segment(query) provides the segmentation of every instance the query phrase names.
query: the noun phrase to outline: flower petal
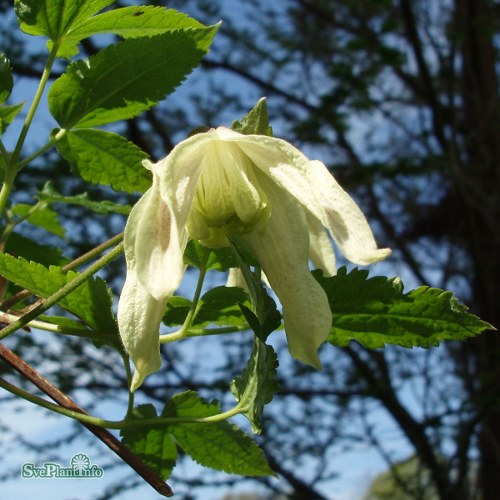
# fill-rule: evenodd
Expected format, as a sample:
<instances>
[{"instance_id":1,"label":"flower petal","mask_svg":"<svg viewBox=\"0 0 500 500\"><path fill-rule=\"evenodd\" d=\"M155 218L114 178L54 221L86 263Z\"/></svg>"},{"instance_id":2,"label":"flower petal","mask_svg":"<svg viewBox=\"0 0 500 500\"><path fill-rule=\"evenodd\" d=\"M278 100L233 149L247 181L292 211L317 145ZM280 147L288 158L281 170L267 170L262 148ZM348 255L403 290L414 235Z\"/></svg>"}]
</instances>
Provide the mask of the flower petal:
<instances>
[{"instance_id":1,"label":"flower petal","mask_svg":"<svg viewBox=\"0 0 500 500\"><path fill-rule=\"evenodd\" d=\"M158 175L154 174L153 179L153 185L132 209L125 230L125 250L127 262L134 261L134 265L139 281L156 300L161 300L171 296L178 287L181 281L185 267L182 258L183 252L185 247L180 240L177 231L177 225L172 223L172 214L169 207L160 196Z\"/></svg>"},{"instance_id":2,"label":"flower petal","mask_svg":"<svg viewBox=\"0 0 500 500\"><path fill-rule=\"evenodd\" d=\"M206 164L207 146L213 141L218 139L214 131L197 134L179 143L164 159L153 166L153 170L158 177L162 199L171 207L179 236L183 235L196 191L197 185L202 171Z\"/></svg>"},{"instance_id":3,"label":"flower petal","mask_svg":"<svg viewBox=\"0 0 500 500\"><path fill-rule=\"evenodd\" d=\"M142 383L146 376L158 370L161 365L161 361L159 349L159 326L166 307L167 299L157 300L143 287L133 267L128 268L126 280L119 300L117 316L120 335L126 351L130 356L136 368L131 385L131 390L135 391Z\"/></svg>"},{"instance_id":4,"label":"flower petal","mask_svg":"<svg viewBox=\"0 0 500 500\"><path fill-rule=\"evenodd\" d=\"M297 149L285 141L279 139L254 135L240 137L237 144L259 168L293 196L328 229L343 255L353 263L365 265L384 259L390 254L390 249L378 249L371 230L362 212L353 200L339 185L322 162L309 160Z\"/></svg>"},{"instance_id":5,"label":"flower petal","mask_svg":"<svg viewBox=\"0 0 500 500\"><path fill-rule=\"evenodd\" d=\"M322 269L324 276L332 276L336 274L336 261L331 242L323 226L319 220L310 213L306 213L309 229L309 257L316 269Z\"/></svg>"},{"instance_id":6,"label":"flower petal","mask_svg":"<svg viewBox=\"0 0 500 500\"><path fill-rule=\"evenodd\" d=\"M290 354L295 358L320 369L321 365L317 352L319 345L327 339L332 321L332 316L326 294L313 277L308 266L309 243L307 222L304 210L294 199L264 176L260 175L263 179L261 184L273 207L272 214L266 230L261 233L256 231L244 237L257 258L271 285L282 304L285 328Z\"/></svg>"}]
</instances>

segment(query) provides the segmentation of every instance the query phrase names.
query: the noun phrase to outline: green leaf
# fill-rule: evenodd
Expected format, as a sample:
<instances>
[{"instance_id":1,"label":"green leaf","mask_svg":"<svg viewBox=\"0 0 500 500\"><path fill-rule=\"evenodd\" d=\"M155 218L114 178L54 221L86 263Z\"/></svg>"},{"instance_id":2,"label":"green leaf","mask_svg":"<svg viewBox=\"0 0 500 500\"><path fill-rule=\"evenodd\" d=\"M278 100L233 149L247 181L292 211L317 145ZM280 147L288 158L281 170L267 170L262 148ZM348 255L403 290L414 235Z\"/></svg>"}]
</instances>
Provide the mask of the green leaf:
<instances>
[{"instance_id":1,"label":"green leaf","mask_svg":"<svg viewBox=\"0 0 500 500\"><path fill-rule=\"evenodd\" d=\"M116 323L112 313L112 300L111 293L104 281L99 278L94 278L87 281L82 285L59 302L58 305L72 313L78 317L92 328L98 331L112 333L117 331ZM48 268L36 262L29 262L20 257L16 258L8 254L0 254L0 274L9 280L41 297L46 297L50 296L76 277L78 273L72 271L64 272L60 267L52 266Z\"/></svg>"},{"instance_id":2,"label":"green leaf","mask_svg":"<svg viewBox=\"0 0 500 500\"><path fill-rule=\"evenodd\" d=\"M13 79L11 70L10 66L10 62L4 54L0 52L0 104L4 103L6 99L10 96L13 86Z\"/></svg>"},{"instance_id":3,"label":"green leaf","mask_svg":"<svg viewBox=\"0 0 500 500\"><path fill-rule=\"evenodd\" d=\"M113 0L15 0L15 11L19 21L22 30L26 33L33 35L45 35L51 40L58 43L62 41L71 27L90 17L115 1Z\"/></svg>"},{"instance_id":4,"label":"green leaf","mask_svg":"<svg viewBox=\"0 0 500 500\"><path fill-rule=\"evenodd\" d=\"M199 310L193 322L193 326L204 327L210 324L221 326L228 325L233 326L246 325L246 320L239 307L238 304L247 302L247 297L245 292L240 288L219 286L210 290L201 297ZM192 305L191 301L183 297L175 296L168 301L166 312L163 318L163 322L168 326L181 325L183 324Z\"/></svg>"},{"instance_id":5,"label":"green leaf","mask_svg":"<svg viewBox=\"0 0 500 500\"><path fill-rule=\"evenodd\" d=\"M49 110L62 128L69 129L76 127L90 127L130 118L150 108L172 91L198 63L207 51L206 47L215 34L217 27L209 27L198 30L175 31L159 35L126 40L107 47L85 61L76 61L69 66L67 72L54 82L49 92Z\"/></svg>"},{"instance_id":6,"label":"green leaf","mask_svg":"<svg viewBox=\"0 0 500 500\"><path fill-rule=\"evenodd\" d=\"M70 196L61 195L52 185L49 180L44 186L43 190L38 195L39 199L47 203L62 203L82 206L100 214L105 214L116 213L126 215L130 214L131 207L128 205L123 205L105 200L106 201L95 201L91 200L86 192L78 195Z\"/></svg>"},{"instance_id":7,"label":"green leaf","mask_svg":"<svg viewBox=\"0 0 500 500\"><path fill-rule=\"evenodd\" d=\"M170 424L168 428L178 445L198 463L204 466L230 473L251 476L274 475L267 462L262 451L248 435L224 419L223 421L204 423L195 422L189 423ZM203 400L194 391L187 391L172 398L166 405L161 415L165 417L190 418L201 418L215 415L220 413L219 403L209 403Z\"/></svg>"},{"instance_id":8,"label":"green leaf","mask_svg":"<svg viewBox=\"0 0 500 500\"><path fill-rule=\"evenodd\" d=\"M346 346L352 339L369 348L380 348L387 344L394 344L406 347L419 347L428 348L446 340L462 340L473 336L493 327L467 311L467 307L460 303L452 293L435 288L420 287L404 295L402 282L397 278L376 277L368 279L368 271L355 269L348 274L345 268L341 268L336 276L329 278L323 277L320 271L313 271L315 277L327 293L333 313L333 325L328 340L333 345Z\"/></svg>"},{"instance_id":9,"label":"green leaf","mask_svg":"<svg viewBox=\"0 0 500 500\"><path fill-rule=\"evenodd\" d=\"M55 265L60 266L64 265L69 262L69 259L63 257L61 248L43 245L31 239L16 233L11 233L7 241L6 248L7 253L17 257L23 257L25 260L37 262L45 266Z\"/></svg>"},{"instance_id":10,"label":"green leaf","mask_svg":"<svg viewBox=\"0 0 500 500\"><path fill-rule=\"evenodd\" d=\"M231 391L238 402L242 405L242 409L241 413L247 417L251 424L252 430L255 433L260 434L262 430L260 419L264 405L268 403L272 400L275 393L279 391L279 384L276 378L276 374L278 365L278 359L272 347L265 344L255 335L253 352L248 364L242 375L231 382Z\"/></svg>"},{"instance_id":11,"label":"green leaf","mask_svg":"<svg viewBox=\"0 0 500 500\"><path fill-rule=\"evenodd\" d=\"M24 105L24 103L20 103L15 105L8 105L0 106L0 136L4 133L9 125L10 125Z\"/></svg>"},{"instance_id":12,"label":"green leaf","mask_svg":"<svg viewBox=\"0 0 500 500\"><path fill-rule=\"evenodd\" d=\"M105 12L84 20L74 26L68 33L58 53L67 57L75 55L78 51L77 46L80 41L96 34L111 33L126 38L133 38L156 35L175 30L186 29L204 29L203 25L186 15L171 9L149 6L131 6Z\"/></svg>"},{"instance_id":13,"label":"green leaf","mask_svg":"<svg viewBox=\"0 0 500 500\"><path fill-rule=\"evenodd\" d=\"M121 430L122 442L149 467L153 470L164 480L168 479L176 463L177 457L177 448L172 438L168 432L165 426L153 428L138 427ZM153 418L157 417L156 410L152 404L146 404L135 407L130 420L138 419Z\"/></svg>"},{"instance_id":14,"label":"green leaf","mask_svg":"<svg viewBox=\"0 0 500 500\"><path fill-rule=\"evenodd\" d=\"M168 300L166 311L164 315L162 320L165 325L170 326L182 325L183 324L192 305L192 302L188 299L183 297L177 296L173 296Z\"/></svg>"},{"instance_id":15,"label":"green leaf","mask_svg":"<svg viewBox=\"0 0 500 500\"><path fill-rule=\"evenodd\" d=\"M13 207L12 212L16 215L22 217L27 217L29 223L42 228L51 233L63 238L65 237L65 232L64 228L60 223L56 212L49 207L40 207L28 216L29 212L34 207L26 204L18 204Z\"/></svg>"},{"instance_id":16,"label":"green leaf","mask_svg":"<svg viewBox=\"0 0 500 500\"><path fill-rule=\"evenodd\" d=\"M281 315L277 308L276 303L263 286L261 276L261 270L257 265L253 271L249 266L245 256L245 246L240 242L231 241L233 251L239 267L241 269L247 285L253 307L253 311L243 304L240 304L240 308L248 323L254 332L261 341L266 342L268 335L281 326Z\"/></svg>"},{"instance_id":17,"label":"green leaf","mask_svg":"<svg viewBox=\"0 0 500 500\"><path fill-rule=\"evenodd\" d=\"M269 120L267 110L267 105L266 98L262 98L250 112L242 118L241 122L237 120L233 122L232 129L246 135L255 134L271 136L273 135L272 129L269 124Z\"/></svg>"},{"instance_id":18,"label":"green leaf","mask_svg":"<svg viewBox=\"0 0 500 500\"><path fill-rule=\"evenodd\" d=\"M151 176L149 171L143 167L142 161L149 156L134 144L118 134L92 129L81 129L73 131L68 131L57 140L56 146L63 157L69 161L74 171L85 180L97 184L110 185L113 189L129 192L145 192L151 185Z\"/></svg>"},{"instance_id":19,"label":"green leaf","mask_svg":"<svg viewBox=\"0 0 500 500\"><path fill-rule=\"evenodd\" d=\"M206 261L206 254L207 248L194 240L188 241L183 257L185 263L190 266L200 268L204 267L207 270L227 271L229 268L238 266L233 254L230 248L223 248L211 249L210 253L208 257L208 261Z\"/></svg>"}]
</instances>

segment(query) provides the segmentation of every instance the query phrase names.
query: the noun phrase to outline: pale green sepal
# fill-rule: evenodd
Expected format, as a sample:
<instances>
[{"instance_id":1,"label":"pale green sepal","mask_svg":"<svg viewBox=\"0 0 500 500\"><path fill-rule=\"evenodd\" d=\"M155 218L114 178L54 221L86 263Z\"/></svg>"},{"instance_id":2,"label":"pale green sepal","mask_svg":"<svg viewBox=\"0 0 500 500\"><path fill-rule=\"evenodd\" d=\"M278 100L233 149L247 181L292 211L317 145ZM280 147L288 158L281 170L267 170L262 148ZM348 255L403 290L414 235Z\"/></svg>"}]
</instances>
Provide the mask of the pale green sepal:
<instances>
[{"instance_id":1,"label":"pale green sepal","mask_svg":"<svg viewBox=\"0 0 500 500\"><path fill-rule=\"evenodd\" d=\"M172 295L181 282L185 266L182 259L183 248L181 250L176 224L172 222L172 215L169 207L162 199L160 195L158 178L153 170L153 186L148 190L131 211L125 230L125 248L127 261L134 259L138 278L150 294L157 300L161 300Z\"/></svg>"},{"instance_id":2,"label":"pale green sepal","mask_svg":"<svg viewBox=\"0 0 500 500\"><path fill-rule=\"evenodd\" d=\"M159 327L168 299L158 300L151 296L141 284L134 269L129 267L125 283L119 300L117 315L120 335L126 351L135 365L135 371L130 388L133 392L141 385L145 377L157 371L161 365L161 361L159 349Z\"/></svg>"},{"instance_id":3,"label":"pale green sepal","mask_svg":"<svg viewBox=\"0 0 500 500\"><path fill-rule=\"evenodd\" d=\"M353 263L365 265L384 259L390 254L390 249L378 249L371 230L363 214L354 201L339 185L322 162L309 160L297 149L285 141L275 138L253 135L249 135L238 138L227 138L226 140L237 140L238 145L250 159L278 185L290 193L303 207L317 218L328 230L344 256Z\"/></svg>"},{"instance_id":4,"label":"pale green sepal","mask_svg":"<svg viewBox=\"0 0 500 500\"><path fill-rule=\"evenodd\" d=\"M289 195L261 175L259 179L273 207L273 211L266 230L262 233L255 231L244 238L257 258L271 285L283 307L284 324L290 353L293 357L321 370L321 364L317 352L318 348L327 338L331 327L332 317L326 294L313 277L308 267L309 242L307 221L303 208Z\"/></svg>"},{"instance_id":5,"label":"pale green sepal","mask_svg":"<svg viewBox=\"0 0 500 500\"><path fill-rule=\"evenodd\" d=\"M331 242L323 226L319 220L310 213L306 213L309 230L309 257L313 264L315 269L319 269L323 271L324 276L332 276L336 274L336 261L335 256Z\"/></svg>"}]
</instances>

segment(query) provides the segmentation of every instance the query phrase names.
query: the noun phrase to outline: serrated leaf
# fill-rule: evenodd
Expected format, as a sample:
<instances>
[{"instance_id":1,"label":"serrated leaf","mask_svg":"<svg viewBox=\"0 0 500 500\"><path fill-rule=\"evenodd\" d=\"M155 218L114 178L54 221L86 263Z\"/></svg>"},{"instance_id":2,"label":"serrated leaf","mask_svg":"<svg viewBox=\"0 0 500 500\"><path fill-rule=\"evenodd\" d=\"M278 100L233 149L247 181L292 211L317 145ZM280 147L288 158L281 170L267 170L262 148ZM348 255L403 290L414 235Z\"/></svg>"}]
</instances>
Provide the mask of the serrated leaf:
<instances>
[{"instance_id":1,"label":"serrated leaf","mask_svg":"<svg viewBox=\"0 0 500 500\"><path fill-rule=\"evenodd\" d=\"M69 66L67 72L54 82L49 92L49 110L62 128L69 129L76 127L91 127L133 117L150 108L172 91L198 63L203 55L207 52L206 46L212 39L218 27L209 27L201 30L191 31L176 31L154 36L125 40L105 48L95 55L84 61L76 61Z\"/></svg>"},{"instance_id":2,"label":"serrated leaf","mask_svg":"<svg viewBox=\"0 0 500 500\"><path fill-rule=\"evenodd\" d=\"M184 262L190 266L200 268L203 266L207 270L215 270L223 272L227 271L231 268L238 267L238 263L235 257L234 253L230 247L226 247L211 249L208 259L205 264L207 248L194 240L190 240L187 245L184 254ZM244 252L244 249L240 249L245 256L244 257L245 261L255 265L256 261L248 252Z\"/></svg>"},{"instance_id":3,"label":"serrated leaf","mask_svg":"<svg viewBox=\"0 0 500 500\"><path fill-rule=\"evenodd\" d=\"M243 117L241 121L235 120L232 125L232 129L246 135L255 134L272 136L272 129L270 125L267 110L267 103L265 98L262 98L248 114Z\"/></svg>"},{"instance_id":4,"label":"serrated leaf","mask_svg":"<svg viewBox=\"0 0 500 500\"><path fill-rule=\"evenodd\" d=\"M7 253L17 257L23 257L25 260L37 262L47 267L51 265L61 266L69 262L69 259L63 257L61 248L41 244L31 239L16 233L11 233L7 241L5 249Z\"/></svg>"},{"instance_id":5,"label":"serrated leaf","mask_svg":"<svg viewBox=\"0 0 500 500\"><path fill-rule=\"evenodd\" d=\"M278 360L276 354L271 346L265 344L255 336L252 355L242 375L231 382L231 391L238 402L242 405L242 409L241 413L247 417L251 424L252 430L255 433L260 434L262 430L260 419L264 406L272 400L275 393L279 392L279 384L276 378L276 373L278 365Z\"/></svg>"},{"instance_id":6,"label":"serrated leaf","mask_svg":"<svg viewBox=\"0 0 500 500\"><path fill-rule=\"evenodd\" d=\"M27 217L28 222L62 238L66 237L64 228L60 223L56 212L49 207L43 207L39 208L31 214L28 215L30 211L33 207L26 204L18 204L13 207L12 212L16 215L22 217Z\"/></svg>"},{"instance_id":7,"label":"serrated leaf","mask_svg":"<svg viewBox=\"0 0 500 500\"><path fill-rule=\"evenodd\" d=\"M253 271L245 258L244 246L239 242L231 241L232 249L238 265L245 279L253 307L253 311L243 304L240 304L240 308L248 323L256 335L262 342L266 342L268 335L281 326L281 315L277 308L276 303L263 286L261 276L261 270L257 265Z\"/></svg>"},{"instance_id":8,"label":"serrated leaf","mask_svg":"<svg viewBox=\"0 0 500 500\"><path fill-rule=\"evenodd\" d=\"M219 286L212 289L202 296L199 303L200 304L198 312L193 322L193 326L204 327L211 324L221 326L237 326L246 324L245 318L237 304L247 302L247 297L244 291L240 288ZM183 297L175 296L169 300L163 320L167 326L182 325L186 318L192 305L191 301Z\"/></svg>"},{"instance_id":9,"label":"serrated leaf","mask_svg":"<svg viewBox=\"0 0 500 500\"><path fill-rule=\"evenodd\" d=\"M343 267L335 277L324 278L319 271L314 272L315 277L324 289L328 296L333 316L333 324L328 341L334 345L345 346L352 339L369 348L380 348L387 344L394 344L406 347L421 347L425 348L438 345L441 341L452 340L462 340L478 334L493 327L470 313L451 292L443 291L435 288L421 287L404 294L402 282L396 278L376 277L368 279L368 271L355 269L348 274Z\"/></svg>"},{"instance_id":10,"label":"serrated leaf","mask_svg":"<svg viewBox=\"0 0 500 500\"><path fill-rule=\"evenodd\" d=\"M19 21L22 30L26 33L33 35L45 35L51 40L58 43L62 41L71 27L90 17L115 1L113 0L15 0L15 11Z\"/></svg>"},{"instance_id":11,"label":"serrated leaf","mask_svg":"<svg viewBox=\"0 0 500 500\"><path fill-rule=\"evenodd\" d=\"M171 436L167 431L166 426L150 428L146 427L139 427L124 429L120 433L122 437L122 442L149 467L153 470L164 480L168 479L172 472L177 460L177 448ZM153 405L146 404L135 407L130 420L138 419L153 418L157 417L156 411Z\"/></svg>"},{"instance_id":12,"label":"serrated leaf","mask_svg":"<svg viewBox=\"0 0 500 500\"><path fill-rule=\"evenodd\" d=\"M267 462L261 450L249 436L226 420L208 423L201 423L197 422L189 423L169 424L169 431L179 446L198 463L204 466L230 473L251 476L274 475ZM220 413L220 403L209 403L203 400L194 391L187 391L172 398L165 406L162 416L166 417L187 418L201 418L215 415Z\"/></svg>"},{"instance_id":13,"label":"serrated leaf","mask_svg":"<svg viewBox=\"0 0 500 500\"><path fill-rule=\"evenodd\" d=\"M103 201L95 201L91 200L86 192L78 195L70 196L64 196L57 191L49 181L44 186L43 190L38 195L39 199L47 203L61 203L82 206L100 214L105 214L116 213L126 215L130 214L131 207L128 205L123 205L105 200Z\"/></svg>"},{"instance_id":14,"label":"serrated leaf","mask_svg":"<svg viewBox=\"0 0 500 500\"><path fill-rule=\"evenodd\" d=\"M10 66L10 62L4 54L0 52L0 104L4 103L6 99L10 96L13 86L13 79L11 70Z\"/></svg>"},{"instance_id":15,"label":"serrated leaf","mask_svg":"<svg viewBox=\"0 0 500 500\"><path fill-rule=\"evenodd\" d=\"M113 316L111 294L105 282L99 278L94 278L87 281L59 302L58 305L72 313L95 330L111 333L117 332L116 323ZM79 274L72 271L64 272L60 267L52 266L48 268L36 262L29 262L20 257L16 258L8 254L0 254L0 274L9 280L41 297L48 297L57 291Z\"/></svg>"},{"instance_id":16,"label":"serrated leaf","mask_svg":"<svg viewBox=\"0 0 500 500\"><path fill-rule=\"evenodd\" d=\"M97 184L110 185L113 189L129 192L145 192L151 185L151 176L149 171L142 166L142 161L149 156L134 144L123 137L117 134L100 130L86 129L80 129L73 131L68 131L57 140L56 147L64 158L68 160L75 172L85 180Z\"/></svg>"},{"instance_id":17,"label":"serrated leaf","mask_svg":"<svg viewBox=\"0 0 500 500\"><path fill-rule=\"evenodd\" d=\"M171 9L149 6L129 6L102 13L75 24L69 32L59 50L58 54L67 57L75 55L78 51L77 46L80 41L93 35L107 33L114 34L126 38L132 38L157 35L170 31L181 29L199 29L205 28L202 24L186 15Z\"/></svg>"},{"instance_id":18,"label":"serrated leaf","mask_svg":"<svg viewBox=\"0 0 500 500\"><path fill-rule=\"evenodd\" d=\"M4 133L9 125L10 125L24 105L24 103L20 103L15 105L8 105L0 106L0 135Z\"/></svg>"},{"instance_id":19,"label":"serrated leaf","mask_svg":"<svg viewBox=\"0 0 500 500\"><path fill-rule=\"evenodd\" d=\"M175 326L183 324L187 316L192 305L192 303L189 299L182 297L178 296L174 296L169 299L167 304L166 311L163 317L162 321L165 325L170 326Z\"/></svg>"}]
</instances>

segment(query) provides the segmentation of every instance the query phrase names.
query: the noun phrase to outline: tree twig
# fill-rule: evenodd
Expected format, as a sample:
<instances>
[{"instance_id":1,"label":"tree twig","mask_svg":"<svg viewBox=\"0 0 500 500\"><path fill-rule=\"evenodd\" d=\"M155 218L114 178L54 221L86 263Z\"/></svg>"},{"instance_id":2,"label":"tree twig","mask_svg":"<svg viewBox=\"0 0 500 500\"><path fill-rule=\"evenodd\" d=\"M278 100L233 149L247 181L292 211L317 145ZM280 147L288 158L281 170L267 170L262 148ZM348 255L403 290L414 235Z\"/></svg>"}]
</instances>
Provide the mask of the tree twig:
<instances>
[{"instance_id":1,"label":"tree twig","mask_svg":"<svg viewBox=\"0 0 500 500\"><path fill-rule=\"evenodd\" d=\"M162 480L157 474L146 465L114 436L107 430L100 427L89 424L82 424L133 469L160 494L166 497L171 497L173 493L169 485ZM0 342L0 358L22 375L33 383L37 387L62 407L85 414L87 413L75 402L51 383L30 365L23 360Z\"/></svg>"}]
</instances>

